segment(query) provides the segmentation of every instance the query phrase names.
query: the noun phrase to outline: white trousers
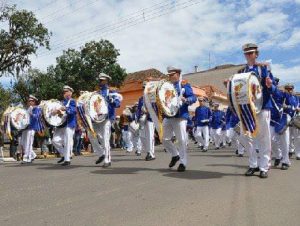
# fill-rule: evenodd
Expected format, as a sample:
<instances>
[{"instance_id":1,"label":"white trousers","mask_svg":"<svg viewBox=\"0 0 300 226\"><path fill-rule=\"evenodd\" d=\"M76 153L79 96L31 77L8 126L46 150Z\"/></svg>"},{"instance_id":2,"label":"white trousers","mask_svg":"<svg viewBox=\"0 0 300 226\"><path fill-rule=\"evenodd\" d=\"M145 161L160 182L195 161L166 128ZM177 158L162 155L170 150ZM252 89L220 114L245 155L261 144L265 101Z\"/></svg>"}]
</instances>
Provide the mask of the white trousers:
<instances>
[{"instance_id":1,"label":"white trousers","mask_svg":"<svg viewBox=\"0 0 300 226\"><path fill-rule=\"evenodd\" d=\"M94 151L97 152L97 153L100 158L103 154L105 156L104 161L104 163L108 163L111 162L111 149L110 145L111 127L111 121L107 119L100 123L93 123L93 127L96 134L96 136L95 136L91 133L87 133Z\"/></svg>"},{"instance_id":2,"label":"white trousers","mask_svg":"<svg viewBox=\"0 0 300 226\"><path fill-rule=\"evenodd\" d=\"M73 138L75 130L75 128L64 127L62 128L56 128L54 133L53 136L52 142L54 146L61 155L64 156L64 161L70 161L71 153L72 155L73 145L74 139Z\"/></svg>"},{"instance_id":3,"label":"white trousers","mask_svg":"<svg viewBox=\"0 0 300 226\"><path fill-rule=\"evenodd\" d=\"M187 122L187 120L182 118L165 118L163 121L163 144L167 151L171 153L172 157L179 155L180 157L180 163L184 164L185 166L187 163L187 142L188 138L186 130ZM177 148L175 145L172 141L173 134L175 134L177 141Z\"/></svg>"},{"instance_id":4,"label":"white trousers","mask_svg":"<svg viewBox=\"0 0 300 226\"><path fill-rule=\"evenodd\" d=\"M290 127L292 136L293 136L294 148L296 157L300 157L300 130L294 127Z\"/></svg>"},{"instance_id":5,"label":"white trousers","mask_svg":"<svg viewBox=\"0 0 300 226\"><path fill-rule=\"evenodd\" d=\"M231 138L229 139L234 140L235 147L238 151L238 154L242 154L243 155L245 151L245 149L249 147L250 146L249 143L249 139L246 137L242 135L241 134L243 133L238 134L232 127L231 129L230 127L229 132L233 134L230 134Z\"/></svg>"},{"instance_id":6,"label":"white trousers","mask_svg":"<svg viewBox=\"0 0 300 226\"><path fill-rule=\"evenodd\" d=\"M132 140L133 148L138 152L136 153L141 153L142 147L141 138L140 140L139 132L135 133L132 132Z\"/></svg>"},{"instance_id":7,"label":"white trousers","mask_svg":"<svg viewBox=\"0 0 300 226\"><path fill-rule=\"evenodd\" d=\"M154 123L150 121L147 120L143 129L140 130L140 136L142 144L142 149L147 152L154 158L155 156L155 150L154 145L155 147L154 132Z\"/></svg>"},{"instance_id":8,"label":"white trousers","mask_svg":"<svg viewBox=\"0 0 300 226\"><path fill-rule=\"evenodd\" d=\"M262 110L257 116L258 123L259 129L257 136L254 138L250 138L251 145L249 146L253 146L249 150L249 159L250 167L253 168L259 167L260 171L268 172L269 168L269 164L271 155L271 141L270 120L270 111L268 110ZM257 155L255 148L258 148L259 152Z\"/></svg>"},{"instance_id":9,"label":"white trousers","mask_svg":"<svg viewBox=\"0 0 300 226\"><path fill-rule=\"evenodd\" d=\"M291 164L289 158L289 142L290 142L289 138L290 133L290 129L289 127L281 134L275 133L275 128L272 126L270 127L271 131L272 149L272 153L273 153L276 159L281 159L281 162L289 165Z\"/></svg>"},{"instance_id":10,"label":"white trousers","mask_svg":"<svg viewBox=\"0 0 300 226\"><path fill-rule=\"evenodd\" d=\"M36 154L33 150L33 144L35 132L34 130L27 129L22 132L21 139L21 143L20 143L24 152L23 159L23 161L30 162L31 162L31 160L35 159L36 155Z\"/></svg>"},{"instance_id":11,"label":"white trousers","mask_svg":"<svg viewBox=\"0 0 300 226\"><path fill-rule=\"evenodd\" d=\"M225 133L226 141L229 143L231 143L234 136L235 136L235 132L233 128L230 128L226 130L226 135Z\"/></svg>"},{"instance_id":12,"label":"white trousers","mask_svg":"<svg viewBox=\"0 0 300 226\"><path fill-rule=\"evenodd\" d=\"M197 126L195 133L195 135L194 135L197 142L199 146L204 146L205 149L207 149L209 145L209 127L207 126Z\"/></svg>"},{"instance_id":13,"label":"white trousers","mask_svg":"<svg viewBox=\"0 0 300 226\"><path fill-rule=\"evenodd\" d=\"M123 139L125 143L126 149L126 151L131 152L133 151L133 141L132 143L133 136L132 132L128 130L129 131L123 131Z\"/></svg>"},{"instance_id":14,"label":"white trousers","mask_svg":"<svg viewBox=\"0 0 300 226\"><path fill-rule=\"evenodd\" d=\"M222 128L217 128L219 129L212 129L212 134L214 142L216 147L220 147L220 145L222 141Z\"/></svg>"}]
</instances>

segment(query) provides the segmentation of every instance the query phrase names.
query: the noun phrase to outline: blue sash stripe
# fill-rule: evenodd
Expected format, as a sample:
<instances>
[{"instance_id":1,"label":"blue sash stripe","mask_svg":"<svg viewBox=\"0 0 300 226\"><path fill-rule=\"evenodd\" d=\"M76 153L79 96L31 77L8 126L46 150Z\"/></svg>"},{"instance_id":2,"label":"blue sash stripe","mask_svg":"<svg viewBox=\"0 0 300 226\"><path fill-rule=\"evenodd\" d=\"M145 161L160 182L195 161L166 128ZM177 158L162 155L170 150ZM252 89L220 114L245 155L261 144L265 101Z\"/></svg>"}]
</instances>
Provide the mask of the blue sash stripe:
<instances>
[{"instance_id":1,"label":"blue sash stripe","mask_svg":"<svg viewBox=\"0 0 300 226\"><path fill-rule=\"evenodd\" d=\"M250 105L246 104L248 105L243 105L241 106L243 118L244 116L245 118L247 130L251 132L252 133L254 132L256 127L255 122L255 120L252 114L251 115Z\"/></svg>"},{"instance_id":2,"label":"blue sash stripe","mask_svg":"<svg viewBox=\"0 0 300 226\"><path fill-rule=\"evenodd\" d=\"M77 108L81 119L83 123L83 125L85 128L89 128L88 124L85 117L85 111L83 107L83 105L78 105Z\"/></svg>"},{"instance_id":3,"label":"blue sash stripe","mask_svg":"<svg viewBox=\"0 0 300 226\"><path fill-rule=\"evenodd\" d=\"M234 113L238 115L235 108L234 107L233 101L232 98L232 81L229 81L229 100L231 105L234 112Z\"/></svg>"},{"instance_id":4,"label":"blue sash stripe","mask_svg":"<svg viewBox=\"0 0 300 226\"><path fill-rule=\"evenodd\" d=\"M249 126L249 130L252 134L254 132L255 128L254 118L252 116L250 112L251 112L250 107L249 105L246 105L242 108L244 108L244 113L247 119Z\"/></svg>"}]
</instances>

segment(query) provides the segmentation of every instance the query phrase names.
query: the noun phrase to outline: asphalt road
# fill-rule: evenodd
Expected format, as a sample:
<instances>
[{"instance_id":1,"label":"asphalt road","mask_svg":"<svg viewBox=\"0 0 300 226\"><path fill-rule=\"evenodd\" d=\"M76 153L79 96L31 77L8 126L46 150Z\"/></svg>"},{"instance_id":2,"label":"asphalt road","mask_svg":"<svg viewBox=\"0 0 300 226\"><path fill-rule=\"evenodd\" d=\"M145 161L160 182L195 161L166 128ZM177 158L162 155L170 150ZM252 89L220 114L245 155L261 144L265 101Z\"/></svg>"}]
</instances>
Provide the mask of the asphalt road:
<instances>
[{"instance_id":1,"label":"asphalt road","mask_svg":"<svg viewBox=\"0 0 300 226\"><path fill-rule=\"evenodd\" d=\"M261 179L257 176L249 177L244 176L247 166L247 158L238 158L231 149L211 150L206 153L200 152L194 145L190 145L189 152L189 163L187 171L181 174L167 167L171 157L159 148L155 161L147 162L133 154L127 154L119 150L113 152L113 162L112 167L107 169L94 165L96 157L75 157L70 167L65 168L56 164L57 159L45 160L36 160L33 164L24 166L17 163L10 163L0 164L0 225L28 225L32 226L49 225L84 225L88 226L99 225L159 225L247 225L251 226L258 225L300 225L300 161L292 160L292 167L287 171L276 169L271 170L268 179Z\"/></svg>"}]
</instances>

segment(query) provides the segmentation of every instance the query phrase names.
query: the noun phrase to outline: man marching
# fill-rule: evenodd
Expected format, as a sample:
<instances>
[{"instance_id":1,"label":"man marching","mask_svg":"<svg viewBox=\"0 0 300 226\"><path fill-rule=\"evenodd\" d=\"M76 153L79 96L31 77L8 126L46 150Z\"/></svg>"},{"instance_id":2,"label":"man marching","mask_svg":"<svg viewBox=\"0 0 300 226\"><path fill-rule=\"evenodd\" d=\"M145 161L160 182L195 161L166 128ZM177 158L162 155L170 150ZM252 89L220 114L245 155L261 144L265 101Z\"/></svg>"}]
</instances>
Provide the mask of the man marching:
<instances>
[{"instance_id":1,"label":"man marching","mask_svg":"<svg viewBox=\"0 0 300 226\"><path fill-rule=\"evenodd\" d=\"M271 144L270 121L270 109L272 108L271 93L273 93L275 89L275 86L273 86L273 76L269 69L267 64L261 64L256 61L259 55L258 47L256 44L248 43L242 47L247 63L246 67L241 71L245 73L250 72L254 72L256 76L259 80L261 82L263 98L263 104L261 112L257 116L257 123L259 126L259 130L257 135L255 138L251 138L251 142L253 146L258 146L259 151L258 155L253 147L249 152L249 160L250 166L245 175L249 176L253 175L256 171L260 171L260 178L267 178L268 176L269 164L271 152Z\"/></svg>"},{"instance_id":2,"label":"man marching","mask_svg":"<svg viewBox=\"0 0 300 226\"><path fill-rule=\"evenodd\" d=\"M70 165L71 154L73 149L73 142L74 142L73 138L76 126L77 126L76 109L76 102L72 97L72 93L75 91L69 86L64 86L63 89L63 98L64 96L63 104L64 106L59 109L58 109L51 113L55 114L53 115L57 114L62 111L65 111L67 115L66 122L66 124L65 124L61 127L56 128L54 133L52 142L54 146L57 150L63 157L58 161L58 163L62 163L63 162L62 166L66 166Z\"/></svg>"},{"instance_id":3,"label":"man marching","mask_svg":"<svg viewBox=\"0 0 300 226\"><path fill-rule=\"evenodd\" d=\"M142 149L147 152L147 154L145 160L148 161L155 160L155 155L154 144L155 146L154 133L155 129L154 128L154 124L151 118L149 113L147 111L146 106L144 102L144 96L140 97L138 102L137 117L140 124L140 134L142 145ZM154 110L156 110L156 106L152 102L152 106ZM144 81L143 85L143 89L144 89L146 84Z\"/></svg>"},{"instance_id":4,"label":"man marching","mask_svg":"<svg viewBox=\"0 0 300 226\"><path fill-rule=\"evenodd\" d=\"M41 108L37 107L38 101L38 100L35 96L31 95L30 95L27 102L29 115L30 115L30 123L28 127L24 130L22 132L21 141L21 145L24 152L24 154L22 163L30 163L35 159L36 155L34 151L32 146L33 144L35 132L41 132L45 129L41 121L42 113Z\"/></svg>"},{"instance_id":5,"label":"man marching","mask_svg":"<svg viewBox=\"0 0 300 226\"><path fill-rule=\"evenodd\" d=\"M178 172L182 172L185 171L187 163L187 146L188 138L186 130L187 122L188 116L189 118L188 106L196 102L196 98L191 87L189 83L184 82L180 80L181 69L176 68L172 67L168 67L167 71L168 71L169 80L173 83L179 97L180 107L178 112L175 117L169 117L165 116L163 120L163 144L167 151L171 152L172 158L169 167L173 167L180 160L180 164L177 169ZM177 148L172 141L173 134L175 134L178 144Z\"/></svg>"},{"instance_id":6,"label":"man marching","mask_svg":"<svg viewBox=\"0 0 300 226\"><path fill-rule=\"evenodd\" d=\"M107 167L111 166L111 152L110 141L111 127L111 123L115 118L115 108L120 108L120 99L115 97L113 94L116 94L116 91L109 90L109 82L112 78L110 76L104 73L100 73L99 76L100 85L100 89L99 93L105 98L108 104L108 116L103 122L99 123L93 123L93 127L97 135L96 137L89 133L89 138L91 143L94 150L98 153L99 157L95 164L99 164L104 161L103 167Z\"/></svg>"},{"instance_id":7,"label":"man marching","mask_svg":"<svg viewBox=\"0 0 300 226\"><path fill-rule=\"evenodd\" d=\"M199 146L199 148L203 150L203 152L206 152L208 150L209 142L209 123L211 116L211 112L209 108L210 107L205 106L204 101L204 100L201 96L199 99L198 97L199 105L195 111L195 123L196 129L195 134L195 138Z\"/></svg>"},{"instance_id":8,"label":"man marching","mask_svg":"<svg viewBox=\"0 0 300 226\"><path fill-rule=\"evenodd\" d=\"M211 118L211 122L212 134L215 145L215 149L218 150L220 147L220 145L223 145L223 142L221 134L222 134L222 129L223 125L225 122L225 114L223 111L219 110L219 105L218 103L214 103L214 108L212 112Z\"/></svg>"}]
</instances>

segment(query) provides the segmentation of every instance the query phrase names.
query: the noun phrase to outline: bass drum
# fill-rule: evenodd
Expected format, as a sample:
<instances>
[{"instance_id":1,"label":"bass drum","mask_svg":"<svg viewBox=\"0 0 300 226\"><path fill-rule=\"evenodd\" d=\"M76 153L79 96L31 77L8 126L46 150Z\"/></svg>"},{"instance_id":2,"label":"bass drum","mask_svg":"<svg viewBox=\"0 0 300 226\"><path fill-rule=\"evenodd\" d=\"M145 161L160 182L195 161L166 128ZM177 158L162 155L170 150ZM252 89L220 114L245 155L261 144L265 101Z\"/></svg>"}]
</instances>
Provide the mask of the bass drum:
<instances>
[{"instance_id":1,"label":"bass drum","mask_svg":"<svg viewBox=\"0 0 300 226\"><path fill-rule=\"evenodd\" d=\"M94 92L84 92L78 99L78 106L79 106L83 107L86 115L90 118L92 122L99 123L103 122L107 117L108 113L108 106L107 102L103 96L98 93Z\"/></svg>"},{"instance_id":2,"label":"bass drum","mask_svg":"<svg viewBox=\"0 0 300 226\"><path fill-rule=\"evenodd\" d=\"M11 107L10 111L9 111L11 123L12 127L16 129L17 130L23 130L27 128L30 122L30 116L27 110L22 107Z\"/></svg>"},{"instance_id":3,"label":"bass drum","mask_svg":"<svg viewBox=\"0 0 300 226\"><path fill-rule=\"evenodd\" d=\"M262 108L263 102L263 97L262 88L258 79L253 72L249 72L251 73L246 73L236 74L231 77L229 81L227 89L228 93L228 98L231 106L238 116L241 122L242 128L245 133L250 136L255 137L259 131L259 127L257 119L257 114L259 114Z\"/></svg>"},{"instance_id":4,"label":"bass drum","mask_svg":"<svg viewBox=\"0 0 300 226\"><path fill-rule=\"evenodd\" d=\"M144 96L145 94L151 103L156 103L158 107L162 110L162 113L168 117L174 117L177 113L180 107L178 94L173 84L165 80L160 80L162 81L152 81L147 83L145 89Z\"/></svg>"},{"instance_id":5,"label":"bass drum","mask_svg":"<svg viewBox=\"0 0 300 226\"><path fill-rule=\"evenodd\" d=\"M279 121L275 125L275 132L279 134L283 134L290 125L291 121L291 118L289 114L283 113Z\"/></svg>"},{"instance_id":6,"label":"bass drum","mask_svg":"<svg viewBox=\"0 0 300 226\"><path fill-rule=\"evenodd\" d=\"M236 74L231 77L230 80L228 88L228 94L231 106L234 108L235 112L239 112L238 111L239 106L244 105L250 105L254 109L256 114L260 113L263 103L263 97L262 88L258 79L255 75L256 74L249 72L251 73L246 73Z\"/></svg>"},{"instance_id":7,"label":"bass drum","mask_svg":"<svg viewBox=\"0 0 300 226\"><path fill-rule=\"evenodd\" d=\"M40 105L41 106L44 119L48 125L55 127L57 127L61 126L66 123L67 115L65 111L60 111L55 114L54 113L54 112L64 106L61 101L59 101L55 99L53 99L46 101L42 101Z\"/></svg>"}]
</instances>

